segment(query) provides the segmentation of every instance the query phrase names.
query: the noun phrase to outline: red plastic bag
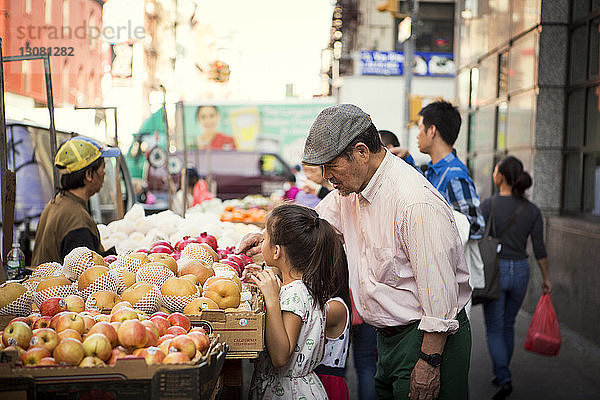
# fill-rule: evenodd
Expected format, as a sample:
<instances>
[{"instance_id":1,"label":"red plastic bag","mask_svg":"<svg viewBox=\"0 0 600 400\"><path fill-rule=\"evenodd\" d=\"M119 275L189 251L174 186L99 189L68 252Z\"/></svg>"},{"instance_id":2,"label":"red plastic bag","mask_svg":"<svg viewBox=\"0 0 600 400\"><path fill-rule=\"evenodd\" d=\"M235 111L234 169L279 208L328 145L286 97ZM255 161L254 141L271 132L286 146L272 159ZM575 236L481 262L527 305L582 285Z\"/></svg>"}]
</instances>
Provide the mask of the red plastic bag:
<instances>
[{"instance_id":1,"label":"red plastic bag","mask_svg":"<svg viewBox=\"0 0 600 400\"><path fill-rule=\"evenodd\" d=\"M549 294L543 294L540 299L537 305L529 327L524 346L526 350L545 355L552 356L556 356L559 351L561 343L561 336L558 321Z\"/></svg>"},{"instance_id":2,"label":"red plastic bag","mask_svg":"<svg viewBox=\"0 0 600 400\"><path fill-rule=\"evenodd\" d=\"M354 325L359 325L364 323L363 319L359 315L353 300L352 292L350 290L350 297L352 304L351 319L351 323L354 327Z\"/></svg>"}]
</instances>

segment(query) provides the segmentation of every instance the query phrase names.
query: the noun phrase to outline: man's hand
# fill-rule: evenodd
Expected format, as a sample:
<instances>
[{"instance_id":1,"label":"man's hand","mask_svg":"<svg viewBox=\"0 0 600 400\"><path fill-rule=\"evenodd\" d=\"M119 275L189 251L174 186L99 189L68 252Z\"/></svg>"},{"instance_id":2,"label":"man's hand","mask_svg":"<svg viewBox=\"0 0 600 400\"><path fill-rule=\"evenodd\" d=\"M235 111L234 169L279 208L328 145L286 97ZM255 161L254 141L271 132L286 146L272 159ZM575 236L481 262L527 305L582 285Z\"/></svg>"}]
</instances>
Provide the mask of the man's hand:
<instances>
[{"instance_id":1,"label":"man's hand","mask_svg":"<svg viewBox=\"0 0 600 400\"><path fill-rule=\"evenodd\" d=\"M423 360L419 358L411 374L409 397L412 400L433 400L438 397L440 388L440 367L433 367Z\"/></svg>"},{"instance_id":2,"label":"man's hand","mask_svg":"<svg viewBox=\"0 0 600 400\"><path fill-rule=\"evenodd\" d=\"M257 275L259 273L263 271L263 268L256 264L252 263L245 266L243 271L242 274L241 281L247 283L254 283L251 278L253 275Z\"/></svg>"},{"instance_id":3,"label":"man's hand","mask_svg":"<svg viewBox=\"0 0 600 400\"><path fill-rule=\"evenodd\" d=\"M242 239L239 245L236 250L236 254L244 253L248 256L251 257L261 252L261 245L264 239L262 233L247 233Z\"/></svg>"},{"instance_id":4,"label":"man's hand","mask_svg":"<svg viewBox=\"0 0 600 400\"><path fill-rule=\"evenodd\" d=\"M408 149L407 148L397 147L393 147L388 149L391 153L399 157L404 159L405 158L410 154Z\"/></svg>"}]
</instances>

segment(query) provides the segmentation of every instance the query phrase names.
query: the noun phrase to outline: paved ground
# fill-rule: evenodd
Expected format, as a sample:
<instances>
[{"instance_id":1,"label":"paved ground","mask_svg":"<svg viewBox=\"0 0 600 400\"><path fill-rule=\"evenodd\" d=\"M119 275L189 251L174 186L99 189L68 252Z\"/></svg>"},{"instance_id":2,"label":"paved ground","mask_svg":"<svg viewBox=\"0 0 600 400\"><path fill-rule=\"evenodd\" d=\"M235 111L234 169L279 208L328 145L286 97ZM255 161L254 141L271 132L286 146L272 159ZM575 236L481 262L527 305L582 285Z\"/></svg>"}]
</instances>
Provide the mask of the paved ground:
<instances>
[{"instance_id":1,"label":"paved ground","mask_svg":"<svg viewBox=\"0 0 600 400\"><path fill-rule=\"evenodd\" d=\"M561 330L563 340L560 353L557 357L540 356L524 350L523 346L531 315L521 311L517 317L515 351L511 365L514 391L509 400L600 400L600 348L564 327ZM496 389L491 383L492 369L486 345L482 306L473 307L471 319L473 339L470 378L470 396L472 400L491 399ZM347 379L351 400L357 399L357 382L352 361L352 354L348 360ZM252 372L251 363L244 362L244 392L243 399L247 398L246 392ZM592 323L600 323L596 318Z\"/></svg>"}]
</instances>

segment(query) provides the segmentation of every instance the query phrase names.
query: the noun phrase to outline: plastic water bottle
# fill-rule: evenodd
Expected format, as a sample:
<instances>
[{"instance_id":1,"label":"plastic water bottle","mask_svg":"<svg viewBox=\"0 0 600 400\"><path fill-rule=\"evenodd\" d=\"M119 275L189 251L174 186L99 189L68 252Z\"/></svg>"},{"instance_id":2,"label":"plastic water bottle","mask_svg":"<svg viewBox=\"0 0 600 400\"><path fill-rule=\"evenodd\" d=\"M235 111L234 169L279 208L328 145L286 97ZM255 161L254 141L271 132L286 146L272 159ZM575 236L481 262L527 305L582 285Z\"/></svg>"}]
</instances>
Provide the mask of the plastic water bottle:
<instances>
[{"instance_id":1,"label":"plastic water bottle","mask_svg":"<svg viewBox=\"0 0 600 400\"><path fill-rule=\"evenodd\" d=\"M20 278L24 276L25 260L25 256L23 252L20 248L20 244L18 242L14 242L12 248L7 257L7 279L11 280Z\"/></svg>"}]
</instances>

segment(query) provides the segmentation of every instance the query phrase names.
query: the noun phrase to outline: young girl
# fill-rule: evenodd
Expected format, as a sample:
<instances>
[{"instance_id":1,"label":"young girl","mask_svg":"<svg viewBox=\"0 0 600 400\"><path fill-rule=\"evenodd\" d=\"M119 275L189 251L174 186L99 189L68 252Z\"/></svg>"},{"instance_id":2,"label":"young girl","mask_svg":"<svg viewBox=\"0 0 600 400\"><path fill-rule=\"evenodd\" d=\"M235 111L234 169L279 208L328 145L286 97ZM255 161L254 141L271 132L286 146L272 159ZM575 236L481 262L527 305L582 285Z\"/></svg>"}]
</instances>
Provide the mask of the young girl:
<instances>
[{"instance_id":1,"label":"young girl","mask_svg":"<svg viewBox=\"0 0 600 400\"><path fill-rule=\"evenodd\" d=\"M339 275L337 279L338 287L334 297L327 302L328 306L326 316L326 335L324 357L320 364L315 371L323 384L330 400L349 400L349 394L348 389L345 379L345 364L348 354L350 331L350 317L351 313L350 308L351 302L349 292L347 261L343 252L342 263L342 268L338 268Z\"/></svg>"},{"instance_id":2,"label":"young girl","mask_svg":"<svg viewBox=\"0 0 600 400\"><path fill-rule=\"evenodd\" d=\"M266 263L279 269L284 279L281 283L270 269L258 273L251 278L263 292L266 308L266 326L265 337L267 352L263 352L256 363L250 390L250 399L327 399L327 394L314 370L322 359L325 343L325 309L327 300L335 294L337 271L343 265L341 261L343 252L339 237L334 228L310 208L290 204L277 207L268 216L262 246L262 253Z\"/></svg>"}]
</instances>

